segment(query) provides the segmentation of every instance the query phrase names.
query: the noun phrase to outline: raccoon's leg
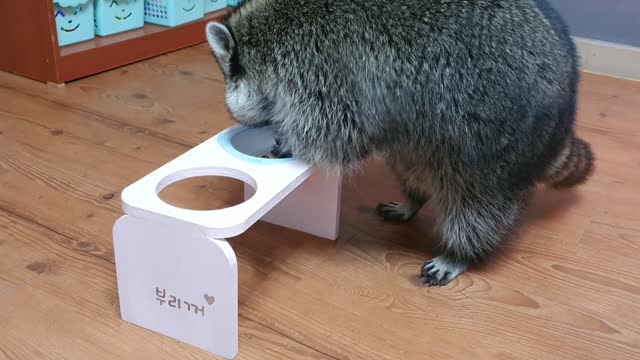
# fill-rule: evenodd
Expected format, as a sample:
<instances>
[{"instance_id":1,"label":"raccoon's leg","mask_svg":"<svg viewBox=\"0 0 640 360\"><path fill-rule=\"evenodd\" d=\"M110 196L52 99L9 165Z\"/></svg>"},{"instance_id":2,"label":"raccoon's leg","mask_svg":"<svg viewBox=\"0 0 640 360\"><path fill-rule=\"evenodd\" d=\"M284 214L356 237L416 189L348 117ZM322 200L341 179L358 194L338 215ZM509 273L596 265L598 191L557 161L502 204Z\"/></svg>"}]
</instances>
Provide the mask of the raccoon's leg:
<instances>
[{"instance_id":1,"label":"raccoon's leg","mask_svg":"<svg viewBox=\"0 0 640 360\"><path fill-rule=\"evenodd\" d=\"M388 162L389 166L399 180L406 200L402 203L394 202L380 203L376 208L377 214L387 221L406 222L412 219L423 206L430 198L428 186L428 173L426 169L422 169L409 163L396 159Z\"/></svg>"},{"instance_id":2,"label":"raccoon's leg","mask_svg":"<svg viewBox=\"0 0 640 360\"><path fill-rule=\"evenodd\" d=\"M470 264L478 262L487 258L494 252L503 240L510 236L516 227L528 193L520 195L498 195L474 196L471 200L468 194L449 196L440 199L440 216L438 226L441 233L444 250L443 254L425 263L421 271L421 280L425 285L434 286L442 286L447 284L465 271Z\"/></svg>"},{"instance_id":3,"label":"raccoon's leg","mask_svg":"<svg viewBox=\"0 0 640 360\"><path fill-rule=\"evenodd\" d=\"M428 198L421 194L409 191L405 191L406 200L402 203L394 202L380 203L376 208L377 214L387 221L406 222L412 219L428 200Z\"/></svg>"}]
</instances>

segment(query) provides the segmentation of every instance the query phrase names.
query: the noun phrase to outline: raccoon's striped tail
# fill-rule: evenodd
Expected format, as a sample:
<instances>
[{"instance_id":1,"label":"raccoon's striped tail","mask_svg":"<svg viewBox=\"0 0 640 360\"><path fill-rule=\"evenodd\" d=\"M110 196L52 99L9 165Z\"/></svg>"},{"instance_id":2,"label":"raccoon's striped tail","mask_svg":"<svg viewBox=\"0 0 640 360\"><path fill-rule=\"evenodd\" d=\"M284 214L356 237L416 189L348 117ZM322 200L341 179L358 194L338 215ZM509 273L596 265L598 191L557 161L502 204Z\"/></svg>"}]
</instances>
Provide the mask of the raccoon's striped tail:
<instances>
[{"instance_id":1,"label":"raccoon's striped tail","mask_svg":"<svg viewBox=\"0 0 640 360\"><path fill-rule=\"evenodd\" d=\"M567 143L567 144L557 157L546 170L544 176L544 182L555 188L566 188L575 186L584 183L592 173L594 169L594 156L590 145L580 138L573 136Z\"/></svg>"}]
</instances>

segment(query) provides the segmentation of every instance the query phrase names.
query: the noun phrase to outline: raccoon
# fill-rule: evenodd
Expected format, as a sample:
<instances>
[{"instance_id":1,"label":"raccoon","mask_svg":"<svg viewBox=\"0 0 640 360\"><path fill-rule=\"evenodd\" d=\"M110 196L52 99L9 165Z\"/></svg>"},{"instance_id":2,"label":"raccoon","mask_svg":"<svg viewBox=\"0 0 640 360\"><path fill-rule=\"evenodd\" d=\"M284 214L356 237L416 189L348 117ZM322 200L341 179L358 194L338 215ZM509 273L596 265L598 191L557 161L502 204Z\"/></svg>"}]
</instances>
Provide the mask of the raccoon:
<instances>
[{"instance_id":1,"label":"raccoon","mask_svg":"<svg viewBox=\"0 0 640 360\"><path fill-rule=\"evenodd\" d=\"M355 168L370 156L381 156L396 176L406 198L403 202L380 203L375 210L384 220L407 222L429 201L437 208L437 228L443 253L424 264L418 273L426 286L444 286L468 269L469 265L491 258L502 242L513 236L534 187L539 183L565 189L585 182L593 172L594 157L590 145L575 135L574 126L579 75L575 45L561 16L544 0L406 0L398 3L380 0L246 0L221 22L207 23L206 36L224 76L227 108L238 122L248 127L277 126L279 153L292 155L315 166L345 171Z\"/></svg>"}]
</instances>

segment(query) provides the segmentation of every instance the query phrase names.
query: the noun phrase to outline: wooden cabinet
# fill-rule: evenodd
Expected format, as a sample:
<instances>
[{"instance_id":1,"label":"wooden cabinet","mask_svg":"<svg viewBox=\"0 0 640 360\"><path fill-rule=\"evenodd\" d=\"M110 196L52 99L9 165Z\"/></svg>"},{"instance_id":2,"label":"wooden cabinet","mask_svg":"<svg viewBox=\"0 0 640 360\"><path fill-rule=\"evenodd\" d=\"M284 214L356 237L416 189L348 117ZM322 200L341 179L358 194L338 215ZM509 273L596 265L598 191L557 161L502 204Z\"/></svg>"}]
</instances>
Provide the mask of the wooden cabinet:
<instances>
[{"instance_id":1,"label":"wooden cabinet","mask_svg":"<svg viewBox=\"0 0 640 360\"><path fill-rule=\"evenodd\" d=\"M206 41L205 32L205 24L209 21L219 20L230 10L228 8L208 14L202 19L171 28L146 23L143 28L104 37L97 36L91 40L61 47L58 46L54 6L51 0L1 0L0 11L5 18L0 24L0 69L39 81L60 84L107 70L200 43Z\"/></svg>"}]
</instances>

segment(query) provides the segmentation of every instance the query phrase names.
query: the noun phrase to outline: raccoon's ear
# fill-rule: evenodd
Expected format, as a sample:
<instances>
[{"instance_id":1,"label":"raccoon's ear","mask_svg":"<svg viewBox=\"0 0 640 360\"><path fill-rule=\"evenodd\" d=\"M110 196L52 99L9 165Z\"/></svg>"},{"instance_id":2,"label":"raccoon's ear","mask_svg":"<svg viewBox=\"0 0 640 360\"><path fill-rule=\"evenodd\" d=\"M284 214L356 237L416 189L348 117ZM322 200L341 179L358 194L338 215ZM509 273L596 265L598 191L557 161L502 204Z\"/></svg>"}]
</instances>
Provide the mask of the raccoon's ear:
<instances>
[{"instance_id":1,"label":"raccoon's ear","mask_svg":"<svg viewBox=\"0 0 640 360\"><path fill-rule=\"evenodd\" d=\"M232 55L235 50L235 42L228 27L224 24L215 22L209 22L206 27L206 33L208 42L219 62L224 72L228 74L231 66L231 61Z\"/></svg>"}]
</instances>

